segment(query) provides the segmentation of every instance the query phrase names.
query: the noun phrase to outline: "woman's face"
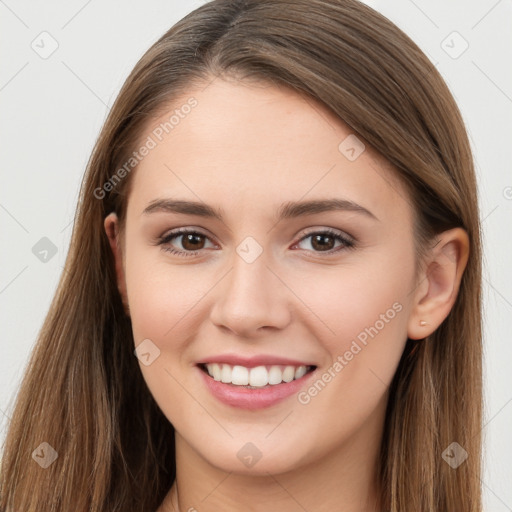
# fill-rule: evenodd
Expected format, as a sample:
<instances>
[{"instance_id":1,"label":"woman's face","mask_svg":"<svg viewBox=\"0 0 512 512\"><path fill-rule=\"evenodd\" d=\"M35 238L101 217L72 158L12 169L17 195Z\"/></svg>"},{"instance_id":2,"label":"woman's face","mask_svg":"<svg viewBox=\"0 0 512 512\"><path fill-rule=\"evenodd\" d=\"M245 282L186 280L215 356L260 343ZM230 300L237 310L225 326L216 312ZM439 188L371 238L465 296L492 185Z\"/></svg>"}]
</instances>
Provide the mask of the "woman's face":
<instances>
[{"instance_id":1,"label":"woman's face","mask_svg":"<svg viewBox=\"0 0 512 512\"><path fill-rule=\"evenodd\" d=\"M141 137L140 163L133 173L122 247L126 292L141 371L154 398L176 430L180 446L202 461L226 471L260 474L290 471L351 450L356 454L379 443L388 389L407 339L415 285L415 255L413 239L413 215L408 196L384 160L352 133L351 129L320 104L281 87L215 80L205 88L193 89L177 101ZM208 363L212 377L204 370Z\"/></svg>"}]
</instances>

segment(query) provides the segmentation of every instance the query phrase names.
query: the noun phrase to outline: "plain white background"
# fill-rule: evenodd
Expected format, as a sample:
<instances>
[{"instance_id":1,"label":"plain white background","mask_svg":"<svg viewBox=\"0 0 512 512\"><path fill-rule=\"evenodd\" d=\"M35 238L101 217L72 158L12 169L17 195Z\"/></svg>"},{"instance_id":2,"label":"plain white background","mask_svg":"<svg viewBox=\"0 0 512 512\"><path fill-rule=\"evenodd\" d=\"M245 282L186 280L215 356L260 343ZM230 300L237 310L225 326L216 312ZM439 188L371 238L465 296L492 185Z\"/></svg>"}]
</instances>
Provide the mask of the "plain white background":
<instances>
[{"instance_id":1,"label":"plain white background","mask_svg":"<svg viewBox=\"0 0 512 512\"><path fill-rule=\"evenodd\" d=\"M0 194L0 308L2 332L0 363L0 428L3 441L18 385L61 274L69 242L80 182L90 153L108 111L126 76L148 47L173 24L204 2L152 0L133 2L87 0L31 1L0 0L0 104L1 112L0 137L2 144ZM484 430L485 471L483 481L486 511L499 512L512 511L512 435L512 392L511 361L512 273L510 268L512 205L512 133L512 3L508 0L450 1L403 0L366 2L392 20L418 44L440 71L455 97L465 119L476 160L485 248L484 291L486 414ZM41 261L33 247L46 243L47 261Z\"/></svg>"}]
</instances>

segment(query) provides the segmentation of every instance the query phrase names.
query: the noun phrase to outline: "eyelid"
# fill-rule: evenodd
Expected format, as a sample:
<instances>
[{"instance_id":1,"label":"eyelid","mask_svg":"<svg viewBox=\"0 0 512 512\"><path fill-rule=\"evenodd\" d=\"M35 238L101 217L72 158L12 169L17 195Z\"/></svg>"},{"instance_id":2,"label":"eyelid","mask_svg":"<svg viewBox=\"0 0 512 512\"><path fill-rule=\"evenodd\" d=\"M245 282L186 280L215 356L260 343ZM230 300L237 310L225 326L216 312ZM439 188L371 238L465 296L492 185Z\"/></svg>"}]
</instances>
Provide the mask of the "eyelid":
<instances>
[{"instance_id":1,"label":"eyelid","mask_svg":"<svg viewBox=\"0 0 512 512\"><path fill-rule=\"evenodd\" d=\"M173 238L183 234L196 233L201 235L213 241L215 238L212 234L201 228L191 225L193 226L187 226L170 229L166 230L162 235L156 237L155 241L158 243L167 238Z\"/></svg>"},{"instance_id":2,"label":"eyelid","mask_svg":"<svg viewBox=\"0 0 512 512\"><path fill-rule=\"evenodd\" d=\"M351 243L355 243L356 241L355 237L354 237L345 231L340 230L335 228L327 227L315 227L311 228L307 228L301 231L298 236L300 237L298 241L304 240L303 238L319 233L328 233L334 236L339 236L347 241Z\"/></svg>"},{"instance_id":3,"label":"eyelid","mask_svg":"<svg viewBox=\"0 0 512 512\"><path fill-rule=\"evenodd\" d=\"M187 227L176 228L171 230L167 230L164 234L156 238L155 245L163 245L174 239L184 235L191 234L195 234L200 235L209 240L213 245L220 245L215 241L215 237L209 233L205 233L201 228L197 228L193 226ZM195 252L193 251L186 251L187 253L192 254ZM203 249L199 249L198 251L205 250Z\"/></svg>"}]
</instances>

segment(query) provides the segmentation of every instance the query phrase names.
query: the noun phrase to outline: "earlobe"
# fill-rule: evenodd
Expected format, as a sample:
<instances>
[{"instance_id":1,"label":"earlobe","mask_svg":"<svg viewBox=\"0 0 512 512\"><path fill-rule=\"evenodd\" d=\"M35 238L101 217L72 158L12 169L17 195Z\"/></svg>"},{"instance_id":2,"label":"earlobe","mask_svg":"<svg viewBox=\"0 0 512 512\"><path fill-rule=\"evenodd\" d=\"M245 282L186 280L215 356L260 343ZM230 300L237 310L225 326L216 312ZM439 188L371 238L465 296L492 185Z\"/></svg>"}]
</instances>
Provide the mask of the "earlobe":
<instances>
[{"instance_id":1,"label":"earlobe","mask_svg":"<svg viewBox=\"0 0 512 512\"><path fill-rule=\"evenodd\" d=\"M427 337L435 331L448 315L454 304L459 290L460 284L469 256L469 238L465 230L461 228L455 228L439 234L425 264L425 270L420 278L420 282L416 290L412 312L409 318L408 335L409 339L421 339Z\"/></svg>"},{"instance_id":2,"label":"earlobe","mask_svg":"<svg viewBox=\"0 0 512 512\"><path fill-rule=\"evenodd\" d=\"M114 259L116 275L117 285L121 297L125 312L129 317L129 307L127 297L126 284L121 246L119 234L119 221L116 213L112 212L104 219L104 228L107 235Z\"/></svg>"}]
</instances>

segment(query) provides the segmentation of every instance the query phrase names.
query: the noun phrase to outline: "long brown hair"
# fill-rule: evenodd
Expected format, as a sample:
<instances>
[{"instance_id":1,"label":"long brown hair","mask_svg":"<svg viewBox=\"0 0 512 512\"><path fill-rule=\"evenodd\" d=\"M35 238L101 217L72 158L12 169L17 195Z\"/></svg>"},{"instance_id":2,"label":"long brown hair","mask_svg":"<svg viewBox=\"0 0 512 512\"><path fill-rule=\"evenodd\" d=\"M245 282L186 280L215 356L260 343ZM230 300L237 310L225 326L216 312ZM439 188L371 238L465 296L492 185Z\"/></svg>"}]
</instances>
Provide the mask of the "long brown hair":
<instances>
[{"instance_id":1,"label":"long brown hair","mask_svg":"<svg viewBox=\"0 0 512 512\"><path fill-rule=\"evenodd\" d=\"M105 185L128 159L148 122L174 98L186 93L193 84L228 75L279 83L324 103L368 144L384 155L408 188L417 219L416 240L420 249L437 232L461 225L470 237L470 255L455 305L443 324L428 338L407 345L391 387L378 470L383 510L395 512L481 512L481 257L479 215L472 153L460 112L441 75L412 40L386 18L357 0L216 0L199 7L176 24L146 52L127 79L110 112L89 161L80 194L69 252L60 282L23 379L5 441L0 478L0 510L5 512L96 511L146 512L157 509L175 479L174 429L156 404L143 379L135 356L130 320L125 314L116 283L112 255L103 228L103 218L114 209L123 219L132 173L106 191ZM443 460L442 452L455 441L469 453L468 459L455 470ZM46 470L35 462L34 450L50 450L48 443L59 456Z\"/></svg>"}]
</instances>

